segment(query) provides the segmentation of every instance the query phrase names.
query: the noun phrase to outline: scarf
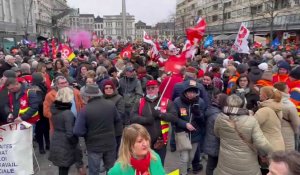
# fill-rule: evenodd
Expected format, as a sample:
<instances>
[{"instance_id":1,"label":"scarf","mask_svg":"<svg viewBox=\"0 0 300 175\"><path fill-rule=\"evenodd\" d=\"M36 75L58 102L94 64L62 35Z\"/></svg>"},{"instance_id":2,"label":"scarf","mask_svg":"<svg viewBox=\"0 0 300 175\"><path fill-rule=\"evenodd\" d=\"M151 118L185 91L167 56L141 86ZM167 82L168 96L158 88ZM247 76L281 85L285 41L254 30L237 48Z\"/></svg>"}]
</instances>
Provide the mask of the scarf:
<instances>
[{"instance_id":1,"label":"scarf","mask_svg":"<svg viewBox=\"0 0 300 175\"><path fill-rule=\"evenodd\" d=\"M249 110L247 109L242 108L234 107L225 106L223 109L223 112L228 115L249 115Z\"/></svg>"},{"instance_id":2,"label":"scarf","mask_svg":"<svg viewBox=\"0 0 300 175\"><path fill-rule=\"evenodd\" d=\"M134 175L150 175L150 174L149 170L150 166L151 155L149 151L144 159L138 160L133 157L131 157L130 162L132 166L136 171L136 174Z\"/></svg>"}]
</instances>

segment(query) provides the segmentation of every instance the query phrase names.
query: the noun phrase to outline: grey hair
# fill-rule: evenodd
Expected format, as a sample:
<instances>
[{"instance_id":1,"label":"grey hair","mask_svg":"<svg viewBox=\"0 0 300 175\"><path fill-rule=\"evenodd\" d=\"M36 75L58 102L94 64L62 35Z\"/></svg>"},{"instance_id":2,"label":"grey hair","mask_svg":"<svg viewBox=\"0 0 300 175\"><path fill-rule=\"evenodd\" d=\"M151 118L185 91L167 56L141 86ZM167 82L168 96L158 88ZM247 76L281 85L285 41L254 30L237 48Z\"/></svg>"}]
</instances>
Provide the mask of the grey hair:
<instances>
[{"instance_id":1,"label":"grey hair","mask_svg":"<svg viewBox=\"0 0 300 175\"><path fill-rule=\"evenodd\" d=\"M56 100L59 101L63 102L64 103L68 103L72 102L73 98L74 100L74 95L73 90L69 87L66 87L62 88L57 91Z\"/></svg>"},{"instance_id":2,"label":"grey hair","mask_svg":"<svg viewBox=\"0 0 300 175\"><path fill-rule=\"evenodd\" d=\"M98 66L96 70L96 75L97 77L102 76L108 74L108 73L107 69L103 66Z\"/></svg>"},{"instance_id":3,"label":"grey hair","mask_svg":"<svg viewBox=\"0 0 300 175\"><path fill-rule=\"evenodd\" d=\"M31 73L30 69L31 69L30 65L27 63L23 63L20 65L20 69L22 73Z\"/></svg>"},{"instance_id":4,"label":"grey hair","mask_svg":"<svg viewBox=\"0 0 300 175\"><path fill-rule=\"evenodd\" d=\"M239 95L233 94L231 95L227 98L227 106L232 107L240 107L238 108L242 107L243 103L244 105L244 101Z\"/></svg>"}]
</instances>

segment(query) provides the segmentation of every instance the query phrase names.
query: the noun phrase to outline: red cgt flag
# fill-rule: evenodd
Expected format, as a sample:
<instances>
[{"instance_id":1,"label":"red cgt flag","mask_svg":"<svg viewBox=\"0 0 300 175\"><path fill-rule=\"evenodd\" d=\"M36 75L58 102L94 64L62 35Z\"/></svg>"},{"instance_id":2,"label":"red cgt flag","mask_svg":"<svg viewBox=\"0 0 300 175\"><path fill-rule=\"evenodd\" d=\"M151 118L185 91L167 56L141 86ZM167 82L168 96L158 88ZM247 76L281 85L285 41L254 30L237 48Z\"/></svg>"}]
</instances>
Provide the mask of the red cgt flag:
<instances>
[{"instance_id":1,"label":"red cgt flag","mask_svg":"<svg viewBox=\"0 0 300 175\"><path fill-rule=\"evenodd\" d=\"M133 49L131 45L129 45L123 49L120 53L120 57L124 59L125 58L130 58L131 60L132 54Z\"/></svg>"},{"instance_id":2,"label":"red cgt flag","mask_svg":"<svg viewBox=\"0 0 300 175\"><path fill-rule=\"evenodd\" d=\"M206 23L205 19L201 18L199 18L199 19L196 26L194 27L193 27L186 29L186 34L189 41L190 41L192 45L194 45L200 41L201 41L205 33L207 24Z\"/></svg>"}]
</instances>

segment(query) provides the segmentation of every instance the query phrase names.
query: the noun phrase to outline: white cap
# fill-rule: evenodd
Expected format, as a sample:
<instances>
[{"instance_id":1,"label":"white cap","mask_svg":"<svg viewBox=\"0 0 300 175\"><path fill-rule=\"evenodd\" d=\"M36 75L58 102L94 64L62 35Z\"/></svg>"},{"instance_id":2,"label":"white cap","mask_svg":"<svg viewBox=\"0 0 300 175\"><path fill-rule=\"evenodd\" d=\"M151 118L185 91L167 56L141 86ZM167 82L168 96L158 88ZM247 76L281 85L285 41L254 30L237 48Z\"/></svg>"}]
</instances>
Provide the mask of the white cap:
<instances>
[{"instance_id":1,"label":"white cap","mask_svg":"<svg viewBox=\"0 0 300 175\"><path fill-rule=\"evenodd\" d=\"M262 63L258 65L258 67L260 70L267 71L269 66L268 65L267 63Z\"/></svg>"}]
</instances>

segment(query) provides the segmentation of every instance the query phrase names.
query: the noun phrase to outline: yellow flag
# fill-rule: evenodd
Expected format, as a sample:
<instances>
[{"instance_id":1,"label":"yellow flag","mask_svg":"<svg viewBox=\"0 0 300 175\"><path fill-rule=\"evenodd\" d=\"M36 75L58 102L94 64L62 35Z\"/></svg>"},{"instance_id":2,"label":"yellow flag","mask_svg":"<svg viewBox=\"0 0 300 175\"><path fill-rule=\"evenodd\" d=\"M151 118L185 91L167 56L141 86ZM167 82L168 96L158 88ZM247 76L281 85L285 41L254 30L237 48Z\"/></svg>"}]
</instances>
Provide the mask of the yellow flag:
<instances>
[{"instance_id":1,"label":"yellow flag","mask_svg":"<svg viewBox=\"0 0 300 175\"><path fill-rule=\"evenodd\" d=\"M72 52L68 57L67 60L70 62L77 56Z\"/></svg>"},{"instance_id":2,"label":"yellow flag","mask_svg":"<svg viewBox=\"0 0 300 175\"><path fill-rule=\"evenodd\" d=\"M169 175L180 175L179 170L179 169L176 170L168 174Z\"/></svg>"}]
</instances>

